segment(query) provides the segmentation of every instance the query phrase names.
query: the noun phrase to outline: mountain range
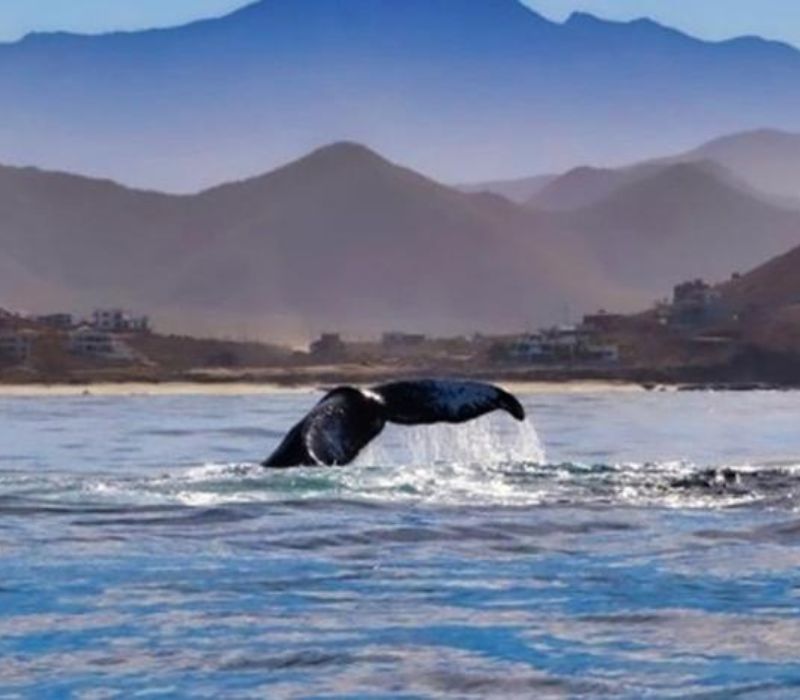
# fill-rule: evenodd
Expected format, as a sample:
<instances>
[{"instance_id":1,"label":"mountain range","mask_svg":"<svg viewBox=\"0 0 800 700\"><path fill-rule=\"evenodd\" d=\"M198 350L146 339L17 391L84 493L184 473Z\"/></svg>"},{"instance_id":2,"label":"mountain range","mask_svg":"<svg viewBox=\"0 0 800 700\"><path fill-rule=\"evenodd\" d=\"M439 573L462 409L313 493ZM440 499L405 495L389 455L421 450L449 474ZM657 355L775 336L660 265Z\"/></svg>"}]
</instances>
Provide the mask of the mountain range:
<instances>
[{"instance_id":1,"label":"mountain range","mask_svg":"<svg viewBox=\"0 0 800 700\"><path fill-rule=\"evenodd\" d=\"M155 311L156 321L173 329L304 337L329 327L364 333L394 327L456 332L471 329L502 330L555 316L565 303L585 304L587 294L618 299L622 292L602 274L593 277L592 262L535 224L528 212L498 196L463 194L389 162L360 145L339 142L266 175L208 190L193 196L168 195L133 190L111 183L71 175L5 167L0 170L0 209L6 214L0 234L4 273L0 281L0 296L8 306L38 310L120 304ZM580 259L585 275L575 279L568 268Z\"/></svg>"},{"instance_id":2,"label":"mountain range","mask_svg":"<svg viewBox=\"0 0 800 700\"><path fill-rule=\"evenodd\" d=\"M710 44L647 20L615 23L576 13L563 23L550 22L514 0L261 0L228 15L168 29L102 35L36 34L0 47L0 162L84 173L144 188L185 193L256 174L325 144L342 140L358 141L441 181L466 182L561 170L589 162L610 165L640 160L652 153L676 151L720 134L768 125L788 129L800 122L800 50L752 37Z\"/></svg>"},{"instance_id":3,"label":"mountain range","mask_svg":"<svg viewBox=\"0 0 800 700\"><path fill-rule=\"evenodd\" d=\"M716 169L716 174L740 189L749 189L752 194L792 208L800 208L800 133L763 128L716 138L686 152L659 158L651 158L616 168L581 165L564 172L460 185L462 191L472 192L489 191L534 208L553 210L569 209L591 204L600 200L622 186L635 181L644 175L653 174L670 164L705 162L707 167Z\"/></svg>"},{"instance_id":4,"label":"mountain range","mask_svg":"<svg viewBox=\"0 0 800 700\"><path fill-rule=\"evenodd\" d=\"M588 198L575 183L583 181L579 171L549 181L542 192L566 188L574 199L554 207L520 204L490 192L462 192L393 163L362 145L339 141L265 174L184 196L137 190L108 181L28 168L0 167L0 252L0 298L4 307L41 311L122 305L153 314L158 326L167 330L301 340L326 329L366 335L393 328L443 333L515 331L535 325L561 322L601 307L635 312L667 294L674 283L698 276L720 281L800 244L800 212L754 190L739 174L710 159L689 162L668 158L627 169L623 174L600 170L601 187L589 176Z\"/></svg>"},{"instance_id":5,"label":"mountain range","mask_svg":"<svg viewBox=\"0 0 800 700\"><path fill-rule=\"evenodd\" d=\"M800 243L800 212L761 199L745 189L739 189L719 173L718 166L702 162L669 164L653 170L645 168L637 179L626 181L597 202L557 214L553 217L568 235L576 236L590 245L593 260L600 262L611 278L618 282L641 289L661 290L662 297L676 282L697 278L719 281L743 271Z\"/></svg>"}]
</instances>

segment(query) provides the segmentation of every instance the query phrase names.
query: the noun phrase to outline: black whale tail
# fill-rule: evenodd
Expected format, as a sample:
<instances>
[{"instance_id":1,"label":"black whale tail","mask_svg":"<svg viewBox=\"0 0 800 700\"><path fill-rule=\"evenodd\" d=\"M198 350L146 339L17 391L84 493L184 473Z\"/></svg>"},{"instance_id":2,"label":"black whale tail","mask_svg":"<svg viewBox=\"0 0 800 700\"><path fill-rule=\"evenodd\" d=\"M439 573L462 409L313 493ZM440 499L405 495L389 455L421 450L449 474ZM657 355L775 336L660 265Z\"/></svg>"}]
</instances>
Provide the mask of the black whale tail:
<instances>
[{"instance_id":1,"label":"black whale tail","mask_svg":"<svg viewBox=\"0 0 800 700\"><path fill-rule=\"evenodd\" d=\"M498 390L500 394L498 400L501 409L509 413L512 417L518 421L524 421L526 418L526 413L524 408L517 398L514 395L502 390Z\"/></svg>"},{"instance_id":2,"label":"black whale tail","mask_svg":"<svg viewBox=\"0 0 800 700\"><path fill-rule=\"evenodd\" d=\"M496 410L504 410L518 420L524 420L525 412L519 401L511 394L495 386L481 382L446 380L421 380L387 383L371 390L384 401L387 421L406 425L427 424L440 422L459 423L467 421Z\"/></svg>"},{"instance_id":3,"label":"black whale tail","mask_svg":"<svg viewBox=\"0 0 800 700\"><path fill-rule=\"evenodd\" d=\"M386 422L408 425L430 424L440 422L461 423L496 410L506 411L517 420L524 420L525 412L517 397L495 386L479 382L429 379L414 381L392 382L364 390L348 387L339 387L327 393L302 421L295 425L272 454L262 464L267 467L287 467L305 465L342 465L350 463L366 445L381 432Z\"/></svg>"}]
</instances>

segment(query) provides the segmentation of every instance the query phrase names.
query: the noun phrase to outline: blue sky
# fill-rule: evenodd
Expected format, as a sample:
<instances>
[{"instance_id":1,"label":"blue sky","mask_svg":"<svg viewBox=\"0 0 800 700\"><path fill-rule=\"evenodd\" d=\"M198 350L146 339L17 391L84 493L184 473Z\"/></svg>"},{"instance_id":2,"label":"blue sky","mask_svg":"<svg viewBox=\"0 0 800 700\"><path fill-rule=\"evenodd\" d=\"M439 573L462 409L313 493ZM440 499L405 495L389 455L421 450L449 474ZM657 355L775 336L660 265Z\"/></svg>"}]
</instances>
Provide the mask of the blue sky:
<instances>
[{"instance_id":1,"label":"blue sky","mask_svg":"<svg viewBox=\"0 0 800 700\"><path fill-rule=\"evenodd\" d=\"M647 16L695 35L710 39L721 39L743 34L756 34L793 43L800 48L800 0L522 0L552 19L563 19L575 10L587 11L604 17L626 19ZM65 30L81 32L99 32L111 30L173 25L206 16L220 15L246 4L249 0L0 0L0 41L13 41L28 32L38 30Z\"/></svg>"},{"instance_id":2,"label":"blue sky","mask_svg":"<svg viewBox=\"0 0 800 700\"><path fill-rule=\"evenodd\" d=\"M800 2L796 0L523 0L531 7L554 19L563 19L575 10L585 11L601 16L618 19L632 19L644 16L649 17L669 26L673 26L695 36L716 40L747 34L753 34L792 43L800 47Z\"/></svg>"}]
</instances>

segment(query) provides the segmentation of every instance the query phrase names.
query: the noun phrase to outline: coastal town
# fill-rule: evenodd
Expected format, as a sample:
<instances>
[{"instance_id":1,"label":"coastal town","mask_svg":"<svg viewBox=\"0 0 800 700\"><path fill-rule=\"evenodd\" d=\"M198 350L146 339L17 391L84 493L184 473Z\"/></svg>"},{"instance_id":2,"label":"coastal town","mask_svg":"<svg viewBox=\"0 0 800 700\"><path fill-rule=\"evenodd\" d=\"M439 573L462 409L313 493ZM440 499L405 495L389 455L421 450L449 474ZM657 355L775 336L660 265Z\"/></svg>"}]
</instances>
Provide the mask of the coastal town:
<instances>
[{"instance_id":1,"label":"coastal town","mask_svg":"<svg viewBox=\"0 0 800 700\"><path fill-rule=\"evenodd\" d=\"M697 278L675 285L670 298L660 301L645 312L627 315L601 311L583 316L577 323L554 326L516 334L437 337L420 333L389 331L374 339L351 339L335 331L323 333L302 350L284 344L164 334L155 329L149 317L118 308L98 308L86 317L64 312L33 315L0 310L0 383L63 383L139 381L195 381L199 382L266 381L284 384L370 379L432 373L527 381L606 380L654 384L739 383L795 383L795 354L768 348L754 335L746 313L727 302L721 287Z\"/></svg>"}]
</instances>

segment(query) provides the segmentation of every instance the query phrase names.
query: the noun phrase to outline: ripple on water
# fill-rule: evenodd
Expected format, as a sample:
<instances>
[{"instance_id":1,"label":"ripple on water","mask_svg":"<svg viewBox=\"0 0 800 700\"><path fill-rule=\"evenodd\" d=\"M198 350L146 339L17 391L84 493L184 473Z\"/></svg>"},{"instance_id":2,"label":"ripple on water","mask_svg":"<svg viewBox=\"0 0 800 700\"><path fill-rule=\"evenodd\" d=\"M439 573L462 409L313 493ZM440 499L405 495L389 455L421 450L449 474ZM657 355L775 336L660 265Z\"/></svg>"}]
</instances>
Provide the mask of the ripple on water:
<instances>
[{"instance_id":1,"label":"ripple on water","mask_svg":"<svg viewBox=\"0 0 800 700\"><path fill-rule=\"evenodd\" d=\"M313 396L73 400L69 403L5 402L0 460L0 696L43 697L522 697L718 697L795 698L798 690L800 527L796 521L800 447L795 418L800 401L792 396L606 395L600 392L587 397L541 395L527 404L548 445L545 452L533 427L497 417L464 426L389 430L352 467L266 471L254 464L313 401ZM50 419L67 429L70 447L37 428Z\"/></svg>"}]
</instances>

